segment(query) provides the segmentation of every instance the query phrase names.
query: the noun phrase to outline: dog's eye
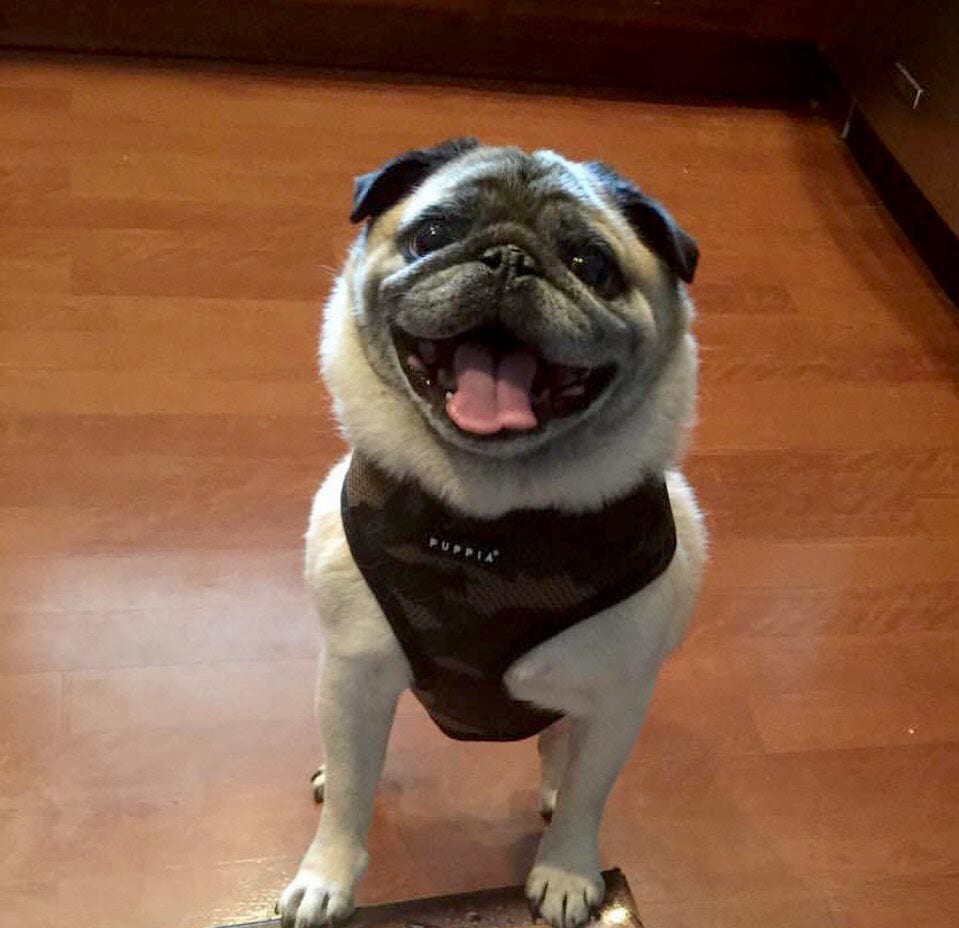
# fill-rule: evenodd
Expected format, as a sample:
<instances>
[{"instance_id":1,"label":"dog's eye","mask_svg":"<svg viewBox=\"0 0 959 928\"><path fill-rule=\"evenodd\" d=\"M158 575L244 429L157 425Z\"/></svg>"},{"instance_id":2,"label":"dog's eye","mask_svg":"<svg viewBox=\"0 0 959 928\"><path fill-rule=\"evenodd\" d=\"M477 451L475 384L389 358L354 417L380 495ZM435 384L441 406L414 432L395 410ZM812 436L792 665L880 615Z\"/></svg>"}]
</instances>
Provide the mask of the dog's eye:
<instances>
[{"instance_id":1,"label":"dog's eye","mask_svg":"<svg viewBox=\"0 0 959 928\"><path fill-rule=\"evenodd\" d=\"M409 251L415 257L422 257L428 254L446 246L454 241L453 231L449 224L439 219L432 219L424 222L415 229L409 241Z\"/></svg>"},{"instance_id":2,"label":"dog's eye","mask_svg":"<svg viewBox=\"0 0 959 928\"><path fill-rule=\"evenodd\" d=\"M615 268L611 257L603 250L595 246L585 246L575 253L568 262L571 271L588 286L596 290L602 290L608 286L614 273Z\"/></svg>"}]
</instances>

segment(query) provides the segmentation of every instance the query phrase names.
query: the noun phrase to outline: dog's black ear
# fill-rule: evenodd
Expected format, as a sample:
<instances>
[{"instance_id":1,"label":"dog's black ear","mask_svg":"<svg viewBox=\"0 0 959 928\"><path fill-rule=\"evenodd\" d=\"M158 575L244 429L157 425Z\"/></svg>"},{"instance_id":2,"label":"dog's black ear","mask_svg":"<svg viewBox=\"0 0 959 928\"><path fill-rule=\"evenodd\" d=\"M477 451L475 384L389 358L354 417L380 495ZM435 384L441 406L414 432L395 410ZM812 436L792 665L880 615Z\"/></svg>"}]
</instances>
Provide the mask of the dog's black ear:
<instances>
[{"instance_id":1,"label":"dog's black ear","mask_svg":"<svg viewBox=\"0 0 959 928\"><path fill-rule=\"evenodd\" d=\"M473 138L456 138L433 147L410 151L394 158L376 170L357 177L354 182L353 200L350 221L356 224L368 218L374 220L409 193L430 174L443 165L478 146L478 141Z\"/></svg>"},{"instance_id":2,"label":"dog's black ear","mask_svg":"<svg viewBox=\"0 0 959 928\"><path fill-rule=\"evenodd\" d=\"M659 203L643 194L640 189L602 162L589 162L585 165L601 183L642 241L665 261L678 277L687 283L693 280L699 256L699 252L695 240L680 228L669 213Z\"/></svg>"}]
</instances>

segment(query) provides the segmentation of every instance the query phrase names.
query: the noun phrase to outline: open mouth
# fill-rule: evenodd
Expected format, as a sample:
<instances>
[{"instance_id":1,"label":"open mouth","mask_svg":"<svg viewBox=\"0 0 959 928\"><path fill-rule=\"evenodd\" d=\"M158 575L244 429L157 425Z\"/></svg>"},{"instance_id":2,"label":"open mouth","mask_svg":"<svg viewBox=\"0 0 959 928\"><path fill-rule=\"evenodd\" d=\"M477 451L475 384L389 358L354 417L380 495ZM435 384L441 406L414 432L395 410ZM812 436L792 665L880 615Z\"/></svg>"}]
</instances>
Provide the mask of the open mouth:
<instances>
[{"instance_id":1,"label":"open mouth","mask_svg":"<svg viewBox=\"0 0 959 928\"><path fill-rule=\"evenodd\" d=\"M417 338L399 329L393 329L393 338L403 370L415 392L430 403L436 412L445 416L461 431L470 435L507 437L541 429L551 420L572 416L589 408L611 383L616 369L611 365L592 368L569 366L551 362L501 328L483 327L446 339Z\"/></svg>"}]
</instances>

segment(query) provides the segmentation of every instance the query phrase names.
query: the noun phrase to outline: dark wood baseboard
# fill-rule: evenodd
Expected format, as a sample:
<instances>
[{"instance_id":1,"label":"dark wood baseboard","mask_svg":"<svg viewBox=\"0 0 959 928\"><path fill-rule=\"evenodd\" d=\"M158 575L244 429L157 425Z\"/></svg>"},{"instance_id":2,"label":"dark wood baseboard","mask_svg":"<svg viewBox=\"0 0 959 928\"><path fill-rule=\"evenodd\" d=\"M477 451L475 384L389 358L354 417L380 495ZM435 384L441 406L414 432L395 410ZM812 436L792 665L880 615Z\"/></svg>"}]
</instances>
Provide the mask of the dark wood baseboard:
<instances>
[{"instance_id":1,"label":"dark wood baseboard","mask_svg":"<svg viewBox=\"0 0 959 928\"><path fill-rule=\"evenodd\" d=\"M862 114L853 107L846 125L846 143L857 162L877 191L891 214L922 258L939 284L953 303L959 306L959 239L893 156Z\"/></svg>"},{"instance_id":2,"label":"dark wood baseboard","mask_svg":"<svg viewBox=\"0 0 959 928\"><path fill-rule=\"evenodd\" d=\"M501 16L439 4L423 9L325 3L287 3L235 0L227 5L169 0L165 2L122 3L115 0L41 0L35 3L15 2L0 15L0 48L186 58L444 76L448 78L493 79L629 88L655 94L681 95L696 94L741 98L807 98L815 93L821 77L820 60L813 41L796 35L751 32L747 30L687 28L640 19L617 21L598 17L581 21L537 15Z\"/></svg>"}]
</instances>

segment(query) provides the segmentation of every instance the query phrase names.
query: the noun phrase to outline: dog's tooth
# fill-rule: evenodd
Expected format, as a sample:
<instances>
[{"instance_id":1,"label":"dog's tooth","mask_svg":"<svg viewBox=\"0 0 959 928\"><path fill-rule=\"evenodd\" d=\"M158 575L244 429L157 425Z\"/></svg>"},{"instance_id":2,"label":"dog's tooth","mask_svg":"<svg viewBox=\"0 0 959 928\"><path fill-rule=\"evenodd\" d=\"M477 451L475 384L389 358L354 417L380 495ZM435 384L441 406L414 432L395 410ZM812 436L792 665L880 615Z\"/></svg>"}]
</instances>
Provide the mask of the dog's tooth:
<instances>
[{"instance_id":1,"label":"dog's tooth","mask_svg":"<svg viewBox=\"0 0 959 928\"><path fill-rule=\"evenodd\" d=\"M406 362L411 382L416 387L424 388L432 386L432 380L428 369L422 360L416 355L412 353L407 357Z\"/></svg>"},{"instance_id":2,"label":"dog's tooth","mask_svg":"<svg viewBox=\"0 0 959 928\"><path fill-rule=\"evenodd\" d=\"M574 383L557 393L558 398L571 398L583 396L586 392L586 388L585 384L579 383Z\"/></svg>"},{"instance_id":3,"label":"dog's tooth","mask_svg":"<svg viewBox=\"0 0 959 928\"><path fill-rule=\"evenodd\" d=\"M432 341L427 339L421 339L417 346L420 356L427 365L431 365L435 363L437 358L436 344Z\"/></svg>"}]
</instances>

